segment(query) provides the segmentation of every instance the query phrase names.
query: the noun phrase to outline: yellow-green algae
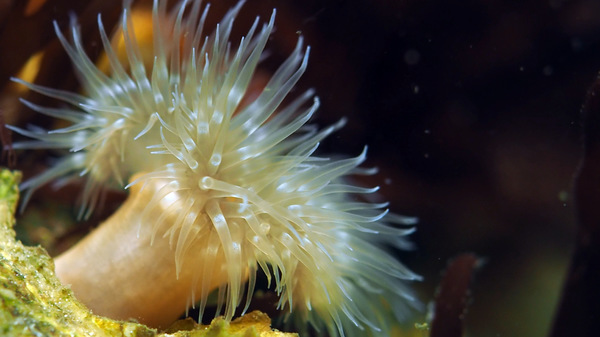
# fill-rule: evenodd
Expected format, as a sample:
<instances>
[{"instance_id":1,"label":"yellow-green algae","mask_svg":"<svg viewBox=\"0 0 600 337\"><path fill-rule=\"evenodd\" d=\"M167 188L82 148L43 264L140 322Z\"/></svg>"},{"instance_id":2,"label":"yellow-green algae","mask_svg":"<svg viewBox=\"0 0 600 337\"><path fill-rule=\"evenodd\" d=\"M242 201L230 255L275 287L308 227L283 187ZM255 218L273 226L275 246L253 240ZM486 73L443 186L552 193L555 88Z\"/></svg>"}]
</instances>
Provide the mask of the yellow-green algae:
<instances>
[{"instance_id":1,"label":"yellow-green algae","mask_svg":"<svg viewBox=\"0 0 600 337\"><path fill-rule=\"evenodd\" d=\"M162 333L138 323L117 321L94 315L84 305L77 301L69 288L62 285L55 275L53 260L42 247L27 247L15 239L15 233L13 229L15 222L14 214L19 196L18 185L21 177L20 173L2 169L0 173L0 336L116 336L139 337L153 336L186 337L290 337L298 335L271 330L269 316L259 312L252 312L230 323L220 318L214 319L210 326L199 325L190 320L179 321Z\"/></svg>"}]
</instances>

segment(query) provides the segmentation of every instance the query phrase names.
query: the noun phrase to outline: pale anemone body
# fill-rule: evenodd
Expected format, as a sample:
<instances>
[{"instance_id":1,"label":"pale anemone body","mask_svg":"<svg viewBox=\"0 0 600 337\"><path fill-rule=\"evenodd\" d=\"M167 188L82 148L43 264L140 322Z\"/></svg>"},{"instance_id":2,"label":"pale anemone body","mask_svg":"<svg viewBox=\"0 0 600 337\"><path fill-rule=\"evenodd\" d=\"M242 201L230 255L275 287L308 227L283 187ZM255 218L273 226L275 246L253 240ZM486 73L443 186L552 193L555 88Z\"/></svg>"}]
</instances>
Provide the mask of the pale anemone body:
<instances>
[{"instance_id":1,"label":"pale anemone body","mask_svg":"<svg viewBox=\"0 0 600 337\"><path fill-rule=\"evenodd\" d=\"M153 1L154 63L149 72L143 64L130 20L130 1L125 1L121 30L127 50L128 63L121 64L99 20L102 41L110 63L111 75L102 73L83 51L77 26L72 25L72 44L57 31L64 46L74 63L86 96L29 85L34 90L67 102L77 108L50 109L27 103L33 110L73 122L72 126L54 131L12 129L37 140L14 144L19 148L63 148L71 151L46 172L24 183L29 193L51 180L88 176L83 198L91 213L100 188L109 185L122 185L135 173L145 173L128 185L166 181L148 204L147 209L162 208L179 215L168 225L159 219L147 219L153 228L139 228L155 232L164 225L179 269L197 234L209 238L208 256L225 256L227 281L219 289L219 304L224 306L226 319L232 318L246 291L252 295L258 269L264 271L280 297L279 307L292 314L297 321L310 322L319 330L334 335L356 336L369 332L386 337L392 323L404 316L407 304L414 301L402 281L419 279L380 246L408 247L403 238L411 229L399 229L390 224L411 224L411 220L386 213L386 205L358 201L361 195L377 191L347 184L344 176L370 173L358 167L365 160L365 152L355 158L336 160L313 156L320 141L341 126L342 122L322 130L306 124L319 105L310 90L286 105L280 105L306 69L308 56L300 40L291 55L278 69L256 99L242 106L242 102L274 25L274 16L259 30L258 19L235 49L228 42L234 18L241 7L241 3L228 12L212 34L205 39L202 29L206 13L197 1L182 1L168 14L165 1ZM211 272L199 270L198 283L211 283ZM204 309L210 289L202 287L199 308Z\"/></svg>"}]
</instances>

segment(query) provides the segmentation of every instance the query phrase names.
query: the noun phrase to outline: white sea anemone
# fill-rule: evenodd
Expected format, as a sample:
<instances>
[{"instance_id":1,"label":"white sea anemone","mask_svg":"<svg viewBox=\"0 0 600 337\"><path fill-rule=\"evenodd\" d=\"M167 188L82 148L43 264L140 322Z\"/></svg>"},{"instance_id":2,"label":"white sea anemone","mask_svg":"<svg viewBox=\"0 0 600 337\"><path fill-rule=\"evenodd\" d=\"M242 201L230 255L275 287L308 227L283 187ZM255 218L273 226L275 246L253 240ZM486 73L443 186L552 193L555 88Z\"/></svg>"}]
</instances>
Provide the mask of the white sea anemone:
<instances>
[{"instance_id":1,"label":"white sea anemone","mask_svg":"<svg viewBox=\"0 0 600 337\"><path fill-rule=\"evenodd\" d=\"M365 159L366 149L356 158L334 159L313 156L321 140L343 125L343 121L320 131L307 123L320 104L311 90L281 106L307 67L309 48L303 48L302 38L257 97L242 104L273 28L275 14L260 28L258 18L236 47L229 42L233 22L242 5L242 1L227 13L210 37L204 37L203 27L208 8L202 9L199 1L182 1L169 12L165 1L155 0L152 13L154 59L149 71L144 64L131 20L130 1L125 1L120 31L125 42L127 61L120 61L98 18L103 45L110 64L110 75L104 74L85 54L76 23L71 24L72 43L56 28L57 34L74 64L85 94L78 94L27 84L31 89L66 102L73 107L47 108L24 102L38 112L73 122L69 127L53 130L10 128L35 140L15 143L15 149L52 148L69 150L50 170L23 183L28 196L40 186L56 179L67 180L82 176L87 177L83 198L89 215L103 186L134 187L133 200L106 223L110 230L97 229L90 237L108 236L84 240L68 258L57 258L57 274L73 274L64 277L82 299L91 287L76 284L92 279L107 282L108 275L84 278L76 260L86 260L81 269L107 258L111 264L124 263L136 253L114 248L145 236L153 247L165 245L173 256L174 270L170 276L174 281L190 275L191 298L185 298L186 304L198 301L202 313L211 289L218 287L218 300L227 319L232 319L247 292L244 311L248 307L259 269L266 274L280 298L279 307L297 322L307 323L331 336L390 335L390 325L402 318L413 299L403 281L419 278L383 249L388 247L407 248L405 237L413 229L396 225L411 225L413 220L388 213L386 205L363 202L361 196L378 190L350 185L344 177L372 172L358 167ZM115 269L161 269L157 261L142 263L138 261ZM109 252L99 253L96 248L110 240ZM144 321L144 313L126 312ZM114 297L102 293L110 307ZM102 308L97 310L110 316L110 309ZM116 291L128 292L117 285Z\"/></svg>"}]
</instances>

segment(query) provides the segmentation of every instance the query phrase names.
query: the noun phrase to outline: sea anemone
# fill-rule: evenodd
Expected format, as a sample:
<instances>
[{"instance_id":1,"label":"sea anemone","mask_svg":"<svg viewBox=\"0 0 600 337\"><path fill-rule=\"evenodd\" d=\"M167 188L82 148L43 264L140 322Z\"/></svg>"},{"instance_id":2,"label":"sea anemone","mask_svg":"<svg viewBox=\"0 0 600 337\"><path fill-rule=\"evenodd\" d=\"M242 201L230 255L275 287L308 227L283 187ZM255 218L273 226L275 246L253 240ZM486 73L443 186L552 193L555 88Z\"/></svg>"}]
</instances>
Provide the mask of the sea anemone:
<instances>
[{"instance_id":1,"label":"sea anemone","mask_svg":"<svg viewBox=\"0 0 600 337\"><path fill-rule=\"evenodd\" d=\"M359 167L365 160L366 148L358 157L343 159L314 156L320 141L342 126L343 121L321 130L308 122L320 104L311 89L283 103L307 67L309 48L304 48L302 38L256 97L249 98L248 89L274 26L275 10L268 23L260 27L258 18L235 48L229 41L233 23L244 2L231 9L207 38L202 30L208 9L196 1L182 1L168 11L166 1L154 0L152 13L154 57L149 67L144 64L131 19L131 1L124 1L121 26L115 35L123 38L127 59L120 60L98 17L101 39L111 70L106 75L85 54L75 20L71 21L71 43L54 24L59 38L75 66L84 94L77 94L25 83L30 89L68 103L72 107L48 108L23 101L35 111L72 122L70 126L54 130L10 128L32 140L15 143L15 149L49 148L69 150L51 169L23 183L27 199L35 189L51 181L65 182L85 176L82 216L90 215L103 188L119 186L133 191L121 208L81 242L56 259L56 273L94 312L122 319L133 317L151 325L164 326L197 301L202 315L210 292L218 288L217 303L229 321L244 301L243 314L251 301L259 269L264 273L280 299L278 305L295 322L333 336L374 334L389 337L391 327L415 302L404 281L420 279L384 249L410 247L404 236L412 232L413 219L388 213L385 203L367 203L365 196L378 190L351 185L348 176L374 173Z\"/></svg>"}]
</instances>

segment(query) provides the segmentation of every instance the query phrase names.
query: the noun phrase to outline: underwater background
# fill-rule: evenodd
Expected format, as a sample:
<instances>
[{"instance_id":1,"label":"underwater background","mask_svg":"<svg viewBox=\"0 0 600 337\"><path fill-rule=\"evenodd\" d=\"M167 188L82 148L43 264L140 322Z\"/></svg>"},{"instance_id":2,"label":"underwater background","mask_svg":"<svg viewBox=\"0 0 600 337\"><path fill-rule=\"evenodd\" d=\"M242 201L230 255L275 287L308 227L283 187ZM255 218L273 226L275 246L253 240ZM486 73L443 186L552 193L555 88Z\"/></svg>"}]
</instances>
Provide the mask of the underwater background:
<instances>
[{"instance_id":1,"label":"underwater background","mask_svg":"<svg viewBox=\"0 0 600 337\"><path fill-rule=\"evenodd\" d=\"M367 166L377 166L381 173L365 179L364 185L381 185L381 199L389 201L392 212L419 217L418 231L412 237L417 249L399 254L401 260L426 279L414 286L425 305L431 302L448 261L461 252L472 252L484 260L475 275L465 324L469 336L547 336L550 330L575 239L576 225L572 185L583 152L580 111L587 92L600 70L600 2L591 0L524 0L520 1L474 0L457 2L404 0L288 0L248 0L235 26L241 35L257 14L266 19L277 8L276 30L268 47L271 54L263 66L278 65L293 48L300 33L311 47L308 70L300 82L300 89L314 87L322 103L314 122L324 127L346 116L348 124L321 145L320 152L357 156L366 143L369 147ZM90 229L65 225L75 213L73 186L57 193L47 189L34 195L33 210L21 216L20 236L30 244L40 243L56 254ZM13 45L22 42L9 37L17 18L2 17L0 40L0 81L5 86L14 61L27 53ZM25 125L36 116L13 102L16 95L5 87L2 97L5 123ZM74 88L76 83L65 60L40 79L56 87ZM37 153L19 155L16 165L28 177L47 165L47 153ZM81 2L60 0L45 20L66 13L69 4L82 11L97 5L98 1ZM213 0L210 18L218 18L237 1ZM52 34L24 21L20 32L52 40ZM108 195L104 216L114 210L124 198L120 195ZM106 20L119 11L121 1L105 1ZM50 218L58 224L50 229L39 227L39 221ZM91 226L104 215L100 211L87 223ZM69 17L63 15L57 19L66 26ZM424 312L414 319L420 323L426 320ZM95 20L82 21L94 26Z\"/></svg>"}]
</instances>

